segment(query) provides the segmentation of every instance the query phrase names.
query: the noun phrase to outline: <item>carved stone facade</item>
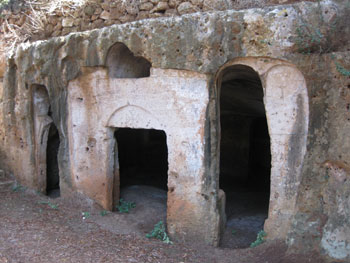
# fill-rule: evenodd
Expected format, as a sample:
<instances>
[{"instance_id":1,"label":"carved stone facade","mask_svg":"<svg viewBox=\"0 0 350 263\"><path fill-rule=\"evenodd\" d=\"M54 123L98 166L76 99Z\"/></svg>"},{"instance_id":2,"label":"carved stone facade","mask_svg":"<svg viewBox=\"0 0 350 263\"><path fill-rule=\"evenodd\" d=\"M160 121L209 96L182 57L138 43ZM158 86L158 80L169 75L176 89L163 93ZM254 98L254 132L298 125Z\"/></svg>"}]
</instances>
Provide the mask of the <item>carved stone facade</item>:
<instances>
[{"instance_id":1,"label":"carved stone facade","mask_svg":"<svg viewBox=\"0 0 350 263\"><path fill-rule=\"evenodd\" d=\"M119 128L150 129L161 130L165 132L168 151L168 207L167 214L169 231L173 234L178 233L192 224L200 226L202 218L197 215L205 213L202 197L197 194L203 191L202 179L205 175L204 151L204 132L206 109L208 102L208 80L206 75L188 71L152 69L149 77L141 78L109 78L107 69L95 68L93 71L89 70L76 79L70 82L68 86L68 116L67 121L70 146L71 173L73 185L85 194L99 203L106 209L112 210L112 204L119 200L113 200L113 196L118 196L119 189L113 189L112 185L119 184L118 171L115 177L113 171L116 158L114 131Z\"/></svg>"},{"instance_id":2,"label":"carved stone facade","mask_svg":"<svg viewBox=\"0 0 350 263\"><path fill-rule=\"evenodd\" d=\"M346 188L336 190L341 182L346 183L349 175L348 165L350 144L345 137L349 124L343 120L348 103L350 83L347 76L339 71L339 60L346 66L350 65L350 54L341 48L332 54L300 54L292 40L299 25L306 24L296 13L296 8L304 4L305 17L313 17L320 5L302 3L297 5L240 11L228 11L193 14L175 18L144 20L22 45L8 58L1 103L1 166L8 173L13 173L20 183L44 193L52 191L58 177L61 196L66 197L78 193L111 211L119 199L121 182L120 151L117 132L121 130L127 133L133 130L147 131L143 136L148 140L150 130L158 130L165 145L160 151L166 149L167 213L167 226L169 234L175 239L205 242L217 246L220 242L225 226L229 194L221 180L226 170L232 171L238 182L242 174L254 180L257 188L267 183L268 195L268 214L264 226L269 238L284 240L294 249L309 251L316 248L327 256L338 259L348 259L349 236L342 235L350 230L349 201ZM321 5L322 10L341 10L341 5L329 1ZM257 170L250 170L250 163L256 163ZM257 130L265 135L254 137ZM347 15L339 12L340 19ZM267 173L264 179L260 174Z\"/></svg>"}]
</instances>

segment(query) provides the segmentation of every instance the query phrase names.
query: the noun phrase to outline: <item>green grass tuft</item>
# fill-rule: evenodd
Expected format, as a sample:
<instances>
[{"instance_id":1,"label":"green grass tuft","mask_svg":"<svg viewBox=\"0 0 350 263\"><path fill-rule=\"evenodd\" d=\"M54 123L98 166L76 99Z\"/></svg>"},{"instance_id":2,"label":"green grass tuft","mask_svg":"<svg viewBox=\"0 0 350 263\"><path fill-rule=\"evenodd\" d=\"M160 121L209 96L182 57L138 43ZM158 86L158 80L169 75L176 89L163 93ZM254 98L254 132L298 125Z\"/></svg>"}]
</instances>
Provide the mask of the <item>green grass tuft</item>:
<instances>
[{"instance_id":1,"label":"green grass tuft","mask_svg":"<svg viewBox=\"0 0 350 263\"><path fill-rule=\"evenodd\" d=\"M109 213L108 212L107 210L104 210L100 211L100 213L101 216L105 216Z\"/></svg>"},{"instance_id":2,"label":"green grass tuft","mask_svg":"<svg viewBox=\"0 0 350 263\"><path fill-rule=\"evenodd\" d=\"M136 204L133 202L128 202L122 199L119 200L119 205L116 206L116 207L120 213L129 213L129 212L131 209L136 207Z\"/></svg>"},{"instance_id":3,"label":"green grass tuft","mask_svg":"<svg viewBox=\"0 0 350 263\"><path fill-rule=\"evenodd\" d=\"M252 243L251 243L250 247L253 248L265 242L265 238L267 235L267 233L263 230L262 230L258 233L257 237L256 241L255 241Z\"/></svg>"},{"instance_id":4,"label":"green grass tuft","mask_svg":"<svg viewBox=\"0 0 350 263\"><path fill-rule=\"evenodd\" d=\"M154 227L154 228L150 233L146 234L146 237L149 238L154 238L158 239L167 244L173 244L173 243L170 239L166 232L165 227L163 223L163 221L159 221Z\"/></svg>"}]
</instances>

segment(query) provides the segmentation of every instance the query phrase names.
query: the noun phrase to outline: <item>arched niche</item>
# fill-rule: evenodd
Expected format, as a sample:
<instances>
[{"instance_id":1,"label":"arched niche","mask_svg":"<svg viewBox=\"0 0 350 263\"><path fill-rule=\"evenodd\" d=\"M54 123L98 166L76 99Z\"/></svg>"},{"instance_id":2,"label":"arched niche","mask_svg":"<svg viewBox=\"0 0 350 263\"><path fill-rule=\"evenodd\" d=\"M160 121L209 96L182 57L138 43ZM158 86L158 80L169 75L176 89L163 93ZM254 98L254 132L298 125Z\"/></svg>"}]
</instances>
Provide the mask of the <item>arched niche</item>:
<instances>
[{"instance_id":1,"label":"arched niche","mask_svg":"<svg viewBox=\"0 0 350 263\"><path fill-rule=\"evenodd\" d=\"M106 126L111 127L123 127L151 129L162 129L162 126L158 120L147 110L139 106L135 105L126 105L117 109L116 109L108 119Z\"/></svg>"},{"instance_id":2,"label":"arched niche","mask_svg":"<svg viewBox=\"0 0 350 263\"><path fill-rule=\"evenodd\" d=\"M221 89L222 84L226 78L238 78L251 79L255 83L257 78L252 78L252 73L256 72L261 82L263 97L263 104L249 110L261 112L262 106L265 110L269 135L270 137L271 163L270 181L270 191L268 217L265 222L264 227L269 239L285 239L290 228L292 219L295 212L296 201L298 193L303 162L306 151L306 143L308 130L309 114L308 97L306 83L304 78L300 71L293 65L284 61L267 58L238 58L225 64L218 72L216 76L216 88L218 92L218 98L220 98ZM220 99L218 100L218 111L220 114ZM220 156L220 145L218 145L217 150ZM221 132L219 126L219 143L220 141Z\"/></svg>"},{"instance_id":3,"label":"arched niche","mask_svg":"<svg viewBox=\"0 0 350 263\"><path fill-rule=\"evenodd\" d=\"M109 50L107 54L106 61L106 66L108 67L109 77L112 78L139 78L150 77L150 72L151 64L149 61L142 57L135 56L125 44L121 43L115 43Z\"/></svg>"},{"instance_id":4,"label":"arched niche","mask_svg":"<svg viewBox=\"0 0 350 263\"><path fill-rule=\"evenodd\" d=\"M51 110L48 92L45 86L35 84L31 86L32 94L34 130L34 135L35 141L34 145L35 149L35 168L36 174L34 180L39 191L54 197L59 196L59 173L57 156L60 141L58 131L51 117Z\"/></svg>"}]
</instances>

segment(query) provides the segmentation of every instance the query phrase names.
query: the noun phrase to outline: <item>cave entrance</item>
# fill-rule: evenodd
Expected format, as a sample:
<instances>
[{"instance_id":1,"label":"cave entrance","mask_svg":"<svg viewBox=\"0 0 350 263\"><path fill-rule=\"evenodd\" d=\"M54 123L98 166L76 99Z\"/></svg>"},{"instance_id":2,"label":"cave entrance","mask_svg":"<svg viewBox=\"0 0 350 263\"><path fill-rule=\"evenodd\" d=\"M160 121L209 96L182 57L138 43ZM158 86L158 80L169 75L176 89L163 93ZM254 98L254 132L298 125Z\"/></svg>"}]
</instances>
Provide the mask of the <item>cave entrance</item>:
<instances>
[{"instance_id":1,"label":"cave entrance","mask_svg":"<svg viewBox=\"0 0 350 263\"><path fill-rule=\"evenodd\" d=\"M116 144L115 148L114 189L114 202L113 207L115 208L119 199L118 189L120 184L120 198L126 201L131 201L136 203L137 208L135 209L144 220L149 221L148 231L153 224L160 220L165 220L166 216L167 189L168 169L168 153L165 132L161 130L147 129L117 128L114 133ZM146 220L145 217L150 217Z\"/></svg>"},{"instance_id":2,"label":"cave entrance","mask_svg":"<svg viewBox=\"0 0 350 263\"><path fill-rule=\"evenodd\" d=\"M46 157L46 179L47 177L46 184L46 191L47 195L53 198L60 196L59 175L58 157L58 153L60 142L59 134L57 129L55 125L51 123L48 134L47 142Z\"/></svg>"},{"instance_id":3,"label":"cave entrance","mask_svg":"<svg viewBox=\"0 0 350 263\"><path fill-rule=\"evenodd\" d=\"M225 210L227 218L226 230L222 240L222 247L241 248L248 247L256 238L257 233L263 229L265 219L268 217L268 212L270 192L270 178L271 162L270 139L263 99L264 93L259 75L250 67L242 65L235 65L225 69L223 73L220 92L220 113L221 131L220 154L220 177L219 181L220 187L226 194L226 206Z\"/></svg>"}]
</instances>

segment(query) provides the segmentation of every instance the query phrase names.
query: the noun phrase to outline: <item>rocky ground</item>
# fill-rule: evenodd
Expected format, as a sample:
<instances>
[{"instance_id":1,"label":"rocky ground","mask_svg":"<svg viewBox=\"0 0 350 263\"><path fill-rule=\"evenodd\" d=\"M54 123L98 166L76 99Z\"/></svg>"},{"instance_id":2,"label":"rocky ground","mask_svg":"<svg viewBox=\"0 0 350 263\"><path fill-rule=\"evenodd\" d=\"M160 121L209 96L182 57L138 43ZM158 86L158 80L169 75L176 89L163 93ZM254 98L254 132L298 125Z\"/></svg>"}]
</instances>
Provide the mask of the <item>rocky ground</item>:
<instances>
[{"instance_id":1,"label":"rocky ground","mask_svg":"<svg viewBox=\"0 0 350 263\"><path fill-rule=\"evenodd\" d=\"M164 195L160 192L152 191L148 188L137 189L137 196L142 195L145 202L137 206L128 214L122 214L117 212L102 214L100 209L76 200L59 198L54 199L19 186L15 186L13 180L3 177L0 181L0 263L15 262L142 262L162 263L173 262L199 262L203 263L226 262L272 263L283 262L289 263L296 262L324 262L320 258L314 255L287 255L285 245L274 242L267 242L255 248L239 249L215 248L193 244L187 244L176 242L170 245L157 240L145 238L145 233L151 230L154 223L162 218L164 209ZM124 197L131 199L136 198L135 191L124 192ZM151 199L153 204L149 203Z\"/></svg>"}]
</instances>

